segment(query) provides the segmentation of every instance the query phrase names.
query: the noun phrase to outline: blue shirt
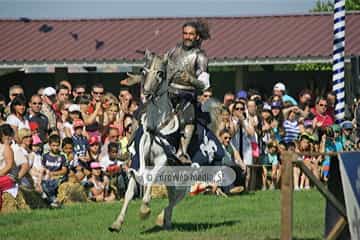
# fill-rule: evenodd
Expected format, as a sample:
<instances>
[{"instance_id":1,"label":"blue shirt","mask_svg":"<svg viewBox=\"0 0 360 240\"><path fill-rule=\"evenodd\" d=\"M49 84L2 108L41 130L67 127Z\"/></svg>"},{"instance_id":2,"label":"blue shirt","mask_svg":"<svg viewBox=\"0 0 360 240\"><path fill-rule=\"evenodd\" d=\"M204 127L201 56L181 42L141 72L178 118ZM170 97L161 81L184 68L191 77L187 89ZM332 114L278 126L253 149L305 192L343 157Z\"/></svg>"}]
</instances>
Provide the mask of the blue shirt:
<instances>
[{"instance_id":1,"label":"blue shirt","mask_svg":"<svg viewBox=\"0 0 360 240\"><path fill-rule=\"evenodd\" d=\"M42 165L47 169L52 172L61 170L62 168L62 167L66 166L66 160L64 155L59 154L55 156L52 156L49 151L48 153L44 154L42 160Z\"/></svg>"},{"instance_id":2,"label":"blue shirt","mask_svg":"<svg viewBox=\"0 0 360 240\"><path fill-rule=\"evenodd\" d=\"M282 96L282 100L284 103L288 101L290 102L294 105L298 105L296 100L292 97L286 94Z\"/></svg>"},{"instance_id":3,"label":"blue shirt","mask_svg":"<svg viewBox=\"0 0 360 240\"><path fill-rule=\"evenodd\" d=\"M84 156L86 154L88 146L88 140L83 136L82 135L78 136L74 135L73 137L72 135L74 154L76 156Z\"/></svg>"}]
</instances>

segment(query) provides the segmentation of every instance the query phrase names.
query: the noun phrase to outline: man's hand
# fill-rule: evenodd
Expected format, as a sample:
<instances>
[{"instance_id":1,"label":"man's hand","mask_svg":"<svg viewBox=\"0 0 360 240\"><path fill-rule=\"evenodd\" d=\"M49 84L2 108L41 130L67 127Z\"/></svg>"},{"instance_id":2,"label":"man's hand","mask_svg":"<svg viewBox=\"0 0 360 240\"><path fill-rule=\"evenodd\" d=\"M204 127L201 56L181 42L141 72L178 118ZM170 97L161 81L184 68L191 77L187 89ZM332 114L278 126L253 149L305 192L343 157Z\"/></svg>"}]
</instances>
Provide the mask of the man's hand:
<instances>
[{"instance_id":1,"label":"man's hand","mask_svg":"<svg viewBox=\"0 0 360 240\"><path fill-rule=\"evenodd\" d=\"M181 80L185 82L190 82L190 75L185 71L183 71L180 75Z\"/></svg>"}]
</instances>

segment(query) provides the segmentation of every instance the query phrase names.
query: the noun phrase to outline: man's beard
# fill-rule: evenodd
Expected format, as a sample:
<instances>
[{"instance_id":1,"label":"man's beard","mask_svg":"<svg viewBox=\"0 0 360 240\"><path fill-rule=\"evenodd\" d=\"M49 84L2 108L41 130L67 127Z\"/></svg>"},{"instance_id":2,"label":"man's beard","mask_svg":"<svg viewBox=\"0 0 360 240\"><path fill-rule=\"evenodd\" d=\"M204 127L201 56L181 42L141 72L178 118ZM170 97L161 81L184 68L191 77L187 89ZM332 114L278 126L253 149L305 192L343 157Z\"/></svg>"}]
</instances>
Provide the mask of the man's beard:
<instances>
[{"instance_id":1,"label":"man's beard","mask_svg":"<svg viewBox=\"0 0 360 240\"><path fill-rule=\"evenodd\" d=\"M187 50L189 50L193 48L201 46L200 45L200 41L198 40L191 41L189 40L183 40L182 45L183 48Z\"/></svg>"}]
</instances>

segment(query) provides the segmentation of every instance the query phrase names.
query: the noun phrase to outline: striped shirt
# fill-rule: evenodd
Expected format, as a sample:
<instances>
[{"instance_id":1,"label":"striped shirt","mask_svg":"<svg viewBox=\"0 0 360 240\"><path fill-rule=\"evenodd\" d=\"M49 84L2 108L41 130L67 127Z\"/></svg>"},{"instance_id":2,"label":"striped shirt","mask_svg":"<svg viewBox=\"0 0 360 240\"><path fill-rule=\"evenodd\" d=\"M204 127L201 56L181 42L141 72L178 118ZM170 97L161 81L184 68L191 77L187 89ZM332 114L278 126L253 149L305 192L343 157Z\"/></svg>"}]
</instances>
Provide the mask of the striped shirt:
<instances>
[{"instance_id":1,"label":"striped shirt","mask_svg":"<svg viewBox=\"0 0 360 240\"><path fill-rule=\"evenodd\" d=\"M297 140L298 136L300 132L299 126L297 121L290 122L292 121L286 120L283 123L284 131L285 129L285 134L284 139L285 143L288 143Z\"/></svg>"}]
</instances>

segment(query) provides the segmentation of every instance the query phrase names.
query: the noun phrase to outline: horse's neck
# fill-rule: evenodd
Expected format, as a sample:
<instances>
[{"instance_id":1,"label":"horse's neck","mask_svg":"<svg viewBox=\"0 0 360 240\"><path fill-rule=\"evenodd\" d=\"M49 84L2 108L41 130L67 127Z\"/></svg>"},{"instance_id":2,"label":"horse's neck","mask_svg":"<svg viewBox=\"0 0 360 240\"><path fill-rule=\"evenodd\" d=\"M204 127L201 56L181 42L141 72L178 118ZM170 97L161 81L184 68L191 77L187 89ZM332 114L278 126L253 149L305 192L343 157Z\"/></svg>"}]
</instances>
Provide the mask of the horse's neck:
<instances>
[{"instance_id":1,"label":"horse's neck","mask_svg":"<svg viewBox=\"0 0 360 240\"><path fill-rule=\"evenodd\" d=\"M155 126L159 126L161 123L165 121L172 111L172 107L168 94L167 90L167 86L164 86L159 89L158 93L160 93L160 95L150 100L147 104L147 118L148 124L153 127ZM164 85L166 82L165 80Z\"/></svg>"}]
</instances>

